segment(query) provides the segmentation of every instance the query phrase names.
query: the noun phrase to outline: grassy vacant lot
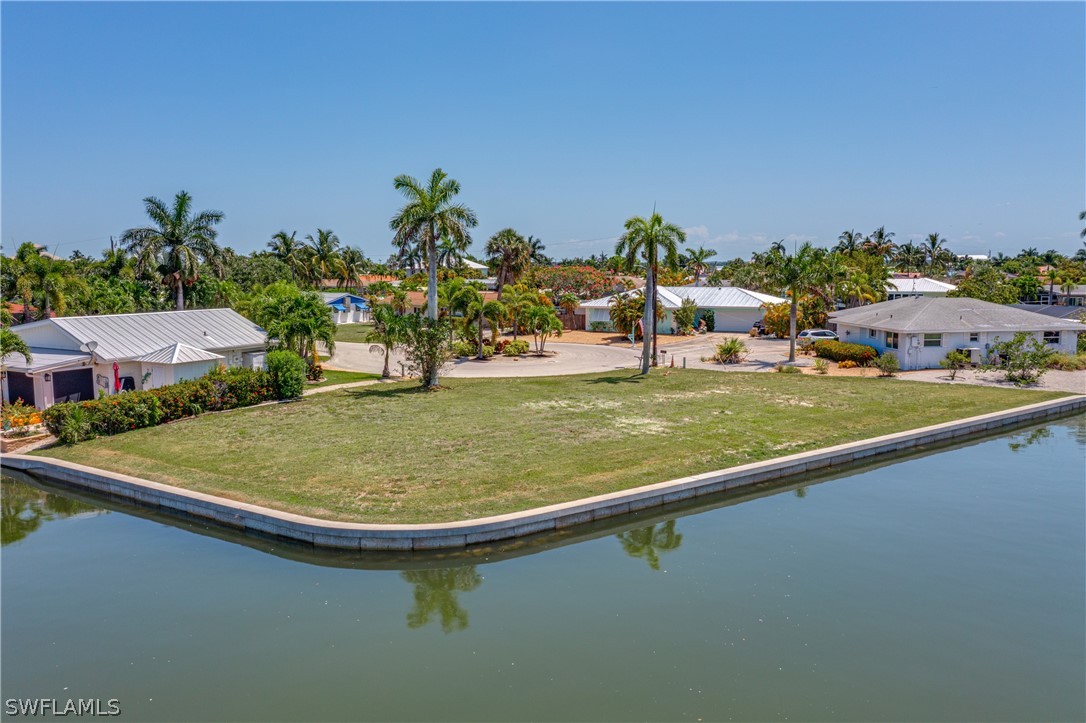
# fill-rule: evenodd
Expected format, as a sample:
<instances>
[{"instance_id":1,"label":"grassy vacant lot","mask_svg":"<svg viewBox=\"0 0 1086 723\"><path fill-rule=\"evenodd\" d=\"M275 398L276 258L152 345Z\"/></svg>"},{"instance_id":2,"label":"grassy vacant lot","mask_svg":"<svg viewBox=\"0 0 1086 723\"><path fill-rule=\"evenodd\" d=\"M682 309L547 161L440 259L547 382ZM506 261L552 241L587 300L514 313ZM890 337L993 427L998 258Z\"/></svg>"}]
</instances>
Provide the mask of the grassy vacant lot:
<instances>
[{"instance_id":1,"label":"grassy vacant lot","mask_svg":"<svg viewBox=\"0 0 1086 723\"><path fill-rule=\"evenodd\" d=\"M351 324L341 324L336 327L335 342L345 342L360 343L364 342L366 334L373 329L373 325L368 323L355 323Z\"/></svg>"},{"instance_id":2,"label":"grassy vacant lot","mask_svg":"<svg viewBox=\"0 0 1086 723\"><path fill-rule=\"evenodd\" d=\"M466 519L554 503L1054 398L1060 394L875 379L684 370L656 371L647 380L625 371L580 376L512 379L446 379L446 390L427 394L411 383L381 385L317 394L298 402L206 416L64 448L42 450L44 454L223 496L310 515L353 521L414 522Z\"/></svg>"}]
</instances>

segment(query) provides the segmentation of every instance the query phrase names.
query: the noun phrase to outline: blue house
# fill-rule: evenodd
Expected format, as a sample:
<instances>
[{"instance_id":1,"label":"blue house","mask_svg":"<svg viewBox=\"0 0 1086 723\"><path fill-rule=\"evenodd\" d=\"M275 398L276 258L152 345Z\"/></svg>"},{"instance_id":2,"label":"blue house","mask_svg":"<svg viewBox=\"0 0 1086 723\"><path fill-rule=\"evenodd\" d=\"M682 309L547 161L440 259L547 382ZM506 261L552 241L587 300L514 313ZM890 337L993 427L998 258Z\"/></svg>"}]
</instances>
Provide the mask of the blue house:
<instances>
[{"instance_id":1,"label":"blue house","mask_svg":"<svg viewBox=\"0 0 1086 723\"><path fill-rule=\"evenodd\" d=\"M371 320L369 307L365 299L355 294L344 292L322 292L321 296L328 307L336 324L367 322Z\"/></svg>"}]
</instances>

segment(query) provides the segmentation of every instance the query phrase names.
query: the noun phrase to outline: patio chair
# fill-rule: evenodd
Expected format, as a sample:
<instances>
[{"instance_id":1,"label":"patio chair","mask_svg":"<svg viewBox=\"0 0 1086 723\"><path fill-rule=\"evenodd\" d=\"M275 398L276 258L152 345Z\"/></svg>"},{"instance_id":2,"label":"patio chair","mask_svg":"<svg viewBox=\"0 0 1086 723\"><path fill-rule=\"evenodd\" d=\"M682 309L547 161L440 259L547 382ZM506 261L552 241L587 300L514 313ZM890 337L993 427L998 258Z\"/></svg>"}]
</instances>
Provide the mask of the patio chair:
<instances>
[{"instance_id":1,"label":"patio chair","mask_svg":"<svg viewBox=\"0 0 1086 723\"><path fill-rule=\"evenodd\" d=\"M54 403L56 404L63 403L67 401L68 401L68 396L63 396L65 397L58 397L54 399Z\"/></svg>"}]
</instances>

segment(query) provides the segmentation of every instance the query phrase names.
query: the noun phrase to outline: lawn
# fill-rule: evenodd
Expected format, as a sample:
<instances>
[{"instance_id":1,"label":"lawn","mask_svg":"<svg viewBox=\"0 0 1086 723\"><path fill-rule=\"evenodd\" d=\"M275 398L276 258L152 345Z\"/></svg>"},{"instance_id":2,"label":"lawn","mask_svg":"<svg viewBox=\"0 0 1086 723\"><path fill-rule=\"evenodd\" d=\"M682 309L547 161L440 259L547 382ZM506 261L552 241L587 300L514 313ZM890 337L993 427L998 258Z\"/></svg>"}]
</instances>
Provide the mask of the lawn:
<instances>
[{"instance_id":1,"label":"lawn","mask_svg":"<svg viewBox=\"0 0 1086 723\"><path fill-rule=\"evenodd\" d=\"M365 342L365 336L373 329L373 324L369 323L354 323L350 324L341 324L336 326L335 342L342 342L361 343Z\"/></svg>"},{"instance_id":2,"label":"lawn","mask_svg":"<svg viewBox=\"0 0 1086 723\"><path fill-rule=\"evenodd\" d=\"M243 501L325 518L386 523L468 519L564 501L1055 398L1061 394L863 378L690 370L655 371L647 380L626 370L582 376L508 379L445 379L446 389L430 394L407 382L327 392L289 404L266 406L201 417L40 453Z\"/></svg>"},{"instance_id":3,"label":"lawn","mask_svg":"<svg viewBox=\"0 0 1086 723\"><path fill-rule=\"evenodd\" d=\"M304 389L311 389L334 385L381 378L379 374L329 369L323 369L324 380L316 383L307 383Z\"/></svg>"}]
</instances>

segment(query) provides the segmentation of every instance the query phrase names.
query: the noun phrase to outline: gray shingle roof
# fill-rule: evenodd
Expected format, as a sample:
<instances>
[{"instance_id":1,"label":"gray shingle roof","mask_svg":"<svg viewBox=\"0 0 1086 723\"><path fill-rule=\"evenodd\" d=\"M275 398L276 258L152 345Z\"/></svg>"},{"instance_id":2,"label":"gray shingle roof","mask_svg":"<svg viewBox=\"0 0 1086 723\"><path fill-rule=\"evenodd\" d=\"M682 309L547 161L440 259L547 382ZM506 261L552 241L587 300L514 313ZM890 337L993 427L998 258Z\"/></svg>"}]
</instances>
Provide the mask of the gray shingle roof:
<instances>
[{"instance_id":1,"label":"gray shingle roof","mask_svg":"<svg viewBox=\"0 0 1086 723\"><path fill-rule=\"evenodd\" d=\"M1033 312L970 298L926 297L908 297L830 313L830 321L856 326L900 332L928 332L1013 331L1073 330L1086 332L1086 326L1079 322L1049 317Z\"/></svg>"},{"instance_id":2,"label":"gray shingle roof","mask_svg":"<svg viewBox=\"0 0 1086 723\"><path fill-rule=\"evenodd\" d=\"M1022 310L1042 314L1049 317L1077 320L1082 316L1086 316L1086 307L1082 306L1051 305L1039 304L1012 304L1011 307Z\"/></svg>"},{"instance_id":3,"label":"gray shingle roof","mask_svg":"<svg viewBox=\"0 0 1086 723\"><path fill-rule=\"evenodd\" d=\"M81 343L98 342L94 354L100 359L132 359L180 343L198 349L215 351L232 349L263 348L266 342L266 334L263 329L231 309L207 309L178 311L54 318L22 326L28 330L37 325L53 324Z\"/></svg>"}]
</instances>

